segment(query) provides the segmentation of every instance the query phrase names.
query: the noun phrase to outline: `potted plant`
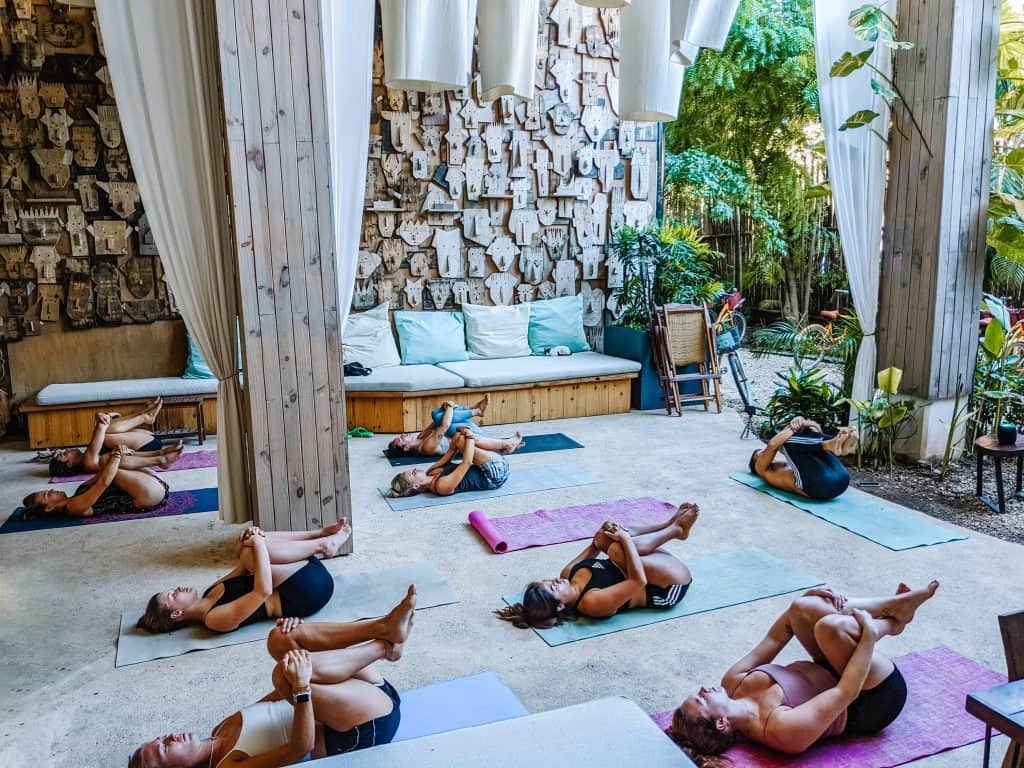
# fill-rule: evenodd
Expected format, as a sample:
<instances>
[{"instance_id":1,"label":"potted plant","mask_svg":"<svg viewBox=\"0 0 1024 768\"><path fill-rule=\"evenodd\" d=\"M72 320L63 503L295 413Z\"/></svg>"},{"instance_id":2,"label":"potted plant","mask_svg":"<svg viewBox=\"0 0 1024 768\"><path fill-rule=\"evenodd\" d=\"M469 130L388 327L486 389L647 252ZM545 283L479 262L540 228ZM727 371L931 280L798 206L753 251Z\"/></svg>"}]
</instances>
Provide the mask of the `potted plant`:
<instances>
[{"instance_id":1,"label":"potted plant","mask_svg":"<svg viewBox=\"0 0 1024 768\"><path fill-rule=\"evenodd\" d=\"M617 232L611 244L612 252L623 264L623 285L615 291L614 297L622 311L617 324L605 327L604 353L640 362L642 367L639 377L633 383L631 407L643 410L655 409L664 406L663 394L653 360L650 337L651 322L656 306L667 303L687 303L712 302L725 293L723 284L715 278L710 265L715 254L694 227L673 222L661 225L653 224L641 230L625 227Z\"/></svg>"}]
</instances>

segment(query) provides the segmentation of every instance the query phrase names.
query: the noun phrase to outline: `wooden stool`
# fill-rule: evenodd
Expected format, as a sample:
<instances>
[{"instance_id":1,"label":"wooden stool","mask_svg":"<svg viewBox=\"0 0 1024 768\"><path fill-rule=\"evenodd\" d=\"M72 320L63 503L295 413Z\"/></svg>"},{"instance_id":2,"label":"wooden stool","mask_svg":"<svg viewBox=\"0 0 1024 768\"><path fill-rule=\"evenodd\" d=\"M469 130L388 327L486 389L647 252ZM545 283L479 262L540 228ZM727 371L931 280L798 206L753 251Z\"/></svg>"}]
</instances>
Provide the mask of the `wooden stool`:
<instances>
[{"instance_id":1,"label":"wooden stool","mask_svg":"<svg viewBox=\"0 0 1024 768\"><path fill-rule=\"evenodd\" d=\"M1005 513L1005 495L1002 471L1002 459L1007 458L1016 458L1017 462L1016 475L1016 491L1013 498L1024 500L1024 493L1022 493L1022 475L1024 475L1024 436L1019 436L1015 444L1011 445L999 445L995 436L987 435L978 438L975 442L975 449L977 465L976 473L977 477L976 494L981 501L992 510L1001 514ZM986 455L994 458L997 493L998 497L997 504L983 494L983 460Z\"/></svg>"},{"instance_id":2,"label":"wooden stool","mask_svg":"<svg viewBox=\"0 0 1024 768\"><path fill-rule=\"evenodd\" d=\"M203 398L199 396L186 396L163 397L163 409L160 414L161 418L169 410L190 411L194 413L194 427L186 425L171 427L155 430L155 434L162 439L177 439L185 437L196 436L199 446L204 444L206 433L203 411ZM165 417L160 419L161 423L166 421Z\"/></svg>"},{"instance_id":3,"label":"wooden stool","mask_svg":"<svg viewBox=\"0 0 1024 768\"><path fill-rule=\"evenodd\" d=\"M986 724L986 732L982 768L989 768L992 732L994 728L1011 739L1013 746L1010 764L1011 768L1017 768L1021 754L1021 743L1024 739L1024 679L968 694L965 707L967 712Z\"/></svg>"}]
</instances>

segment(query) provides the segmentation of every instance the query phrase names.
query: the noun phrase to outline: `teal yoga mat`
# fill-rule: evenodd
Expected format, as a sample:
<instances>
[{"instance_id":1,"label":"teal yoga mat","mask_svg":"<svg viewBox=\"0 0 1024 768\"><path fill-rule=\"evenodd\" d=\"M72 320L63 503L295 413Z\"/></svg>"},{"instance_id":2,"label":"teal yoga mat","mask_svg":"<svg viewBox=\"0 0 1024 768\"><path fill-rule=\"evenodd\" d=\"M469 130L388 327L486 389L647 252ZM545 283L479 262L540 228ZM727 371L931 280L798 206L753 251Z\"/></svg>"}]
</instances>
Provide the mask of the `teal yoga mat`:
<instances>
[{"instance_id":1,"label":"teal yoga mat","mask_svg":"<svg viewBox=\"0 0 1024 768\"><path fill-rule=\"evenodd\" d=\"M733 480L785 502L846 530L895 551L967 539L965 535L934 523L905 508L891 505L878 497L850 488L838 498L828 501L816 501L775 489L759 477L747 472L730 474Z\"/></svg>"},{"instance_id":2,"label":"teal yoga mat","mask_svg":"<svg viewBox=\"0 0 1024 768\"><path fill-rule=\"evenodd\" d=\"M777 558L758 548L747 548L712 555L686 562L694 578L690 588L682 600L670 610L637 609L621 613L606 619L579 618L551 628L534 630L548 645L554 647L581 640L789 593L821 585L822 581L787 562ZM502 598L510 605L522 600L520 594Z\"/></svg>"},{"instance_id":3,"label":"teal yoga mat","mask_svg":"<svg viewBox=\"0 0 1024 768\"><path fill-rule=\"evenodd\" d=\"M490 498L549 490L603 482L603 480L585 469L573 464L546 464L541 466L513 467L505 484L496 490L457 493L450 496L438 496L431 494L422 494L401 498L387 498L389 486L380 486L378 491L392 509L397 511L490 499Z\"/></svg>"}]
</instances>

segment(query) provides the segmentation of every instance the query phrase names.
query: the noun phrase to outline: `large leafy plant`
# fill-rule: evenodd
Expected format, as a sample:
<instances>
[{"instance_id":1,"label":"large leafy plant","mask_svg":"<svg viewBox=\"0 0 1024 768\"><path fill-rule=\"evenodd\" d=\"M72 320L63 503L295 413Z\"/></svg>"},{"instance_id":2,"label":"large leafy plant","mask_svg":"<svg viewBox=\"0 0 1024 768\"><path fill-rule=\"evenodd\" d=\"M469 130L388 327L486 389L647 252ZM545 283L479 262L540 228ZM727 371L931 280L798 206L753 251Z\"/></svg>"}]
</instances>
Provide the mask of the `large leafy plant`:
<instances>
[{"instance_id":1,"label":"large leafy plant","mask_svg":"<svg viewBox=\"0 0 1024 768\"><path fill-rule=\"evenodd\" d=\"M836 386L827 380L825 372L820 369L803 369L792 367L785 372L777 372L778 387L766 406L767 423L771 434L776 433L796 416L802 416L818 422L828 432L833 432L841 425L845 411L840 391Z\"/></svg>"},{"instance_id":2,"label":"large leafy plant","mask_svg":"<svg viewBox=\"0 0 1024 768\"><path fill-rule=\"evenodd\" d=\"M980 343L976 365L973 399L976 412L973 434L975 438L983 431L994 431L1006 417L1019 424L1021 416L1021 406L1024 402L1024 327L1021 323L1011 324L1009 312L998 298L986 296L981 306L993 316L986 328Z\"/></svg>"},{"instance_id":3,"label":"large leafy plant","mask_svg":"<svg viewBox=\"0 0 1024 768\"><path fill-rule=\"evenodd\" d=\"M910 436L914 423L913 417L918 404L911 399L897 399L903 373L900 368L891 367L877 373L877 388L871 400L856 400L845 398L842 402L852 407L856 412L859 437L857 460L860 467L864 458L873 458L876 469L884 463L891 473L894 467L895 459L894 447L898 440Z\"/></svg>"},{"instance_id":4,"label":"large leafy plant","mask_svg":"<svg viewBox=\"0 0 1024 768\"><path fill-rule=\"evenodd\" d=\"M822 359L841 363L843 370L842 392L848 396L852 390L852 383L857 356L863 333L856 315L853 311L843 314L827 328L819 323L798 325L787 321L778 321L766 327L757 329L752 336L751 348L756 358L771 354L793 355L795 365L802 368L804 360Z\"/></svg>"}]
</instances>

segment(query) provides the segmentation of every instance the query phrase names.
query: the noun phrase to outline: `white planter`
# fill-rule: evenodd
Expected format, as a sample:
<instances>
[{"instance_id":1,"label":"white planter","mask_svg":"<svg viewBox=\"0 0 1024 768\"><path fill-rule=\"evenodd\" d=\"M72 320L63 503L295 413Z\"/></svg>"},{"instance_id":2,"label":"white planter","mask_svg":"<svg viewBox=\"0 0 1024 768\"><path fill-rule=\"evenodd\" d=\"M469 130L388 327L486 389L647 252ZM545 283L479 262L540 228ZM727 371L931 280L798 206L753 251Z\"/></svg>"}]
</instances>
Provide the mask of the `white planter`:
<instances>
[{"instance_id":1,"label":"white planter","mask_svg":"<svg viewBox=\"0 0 1024 768\"><path fill-rule=\"evenodd\" d=\"M472 62L472 46L476 15L476 0L381 0L384 67L385 71L384 82L387 87L396 89L431 92L468 86Z\"/></svg>"},{"instance_id":2,"label":"white planter","mask_svg":"<svg viewBox=\"0 0 1024 768\"><path fill-rule=\"evenodd\" d=\"M534 97L534 75L536 66L538 7L536 0L480 0L477 7L478 39L478 59L480 74L480 101L490 101L501 96L512 95L529 100Z\"/></svg>"},{"instance_id":3,"label":"white planter","mask_svg":"<svg viewBox=\"0 0 1024 768\"><path fill-rule=\"evenodd\" d=\"M624 9L621 14L620 73L618 114L621 120L669 122L677 118L685 67L672 57L670 0L636 0Z\"/></svg>"}]
</instances>

